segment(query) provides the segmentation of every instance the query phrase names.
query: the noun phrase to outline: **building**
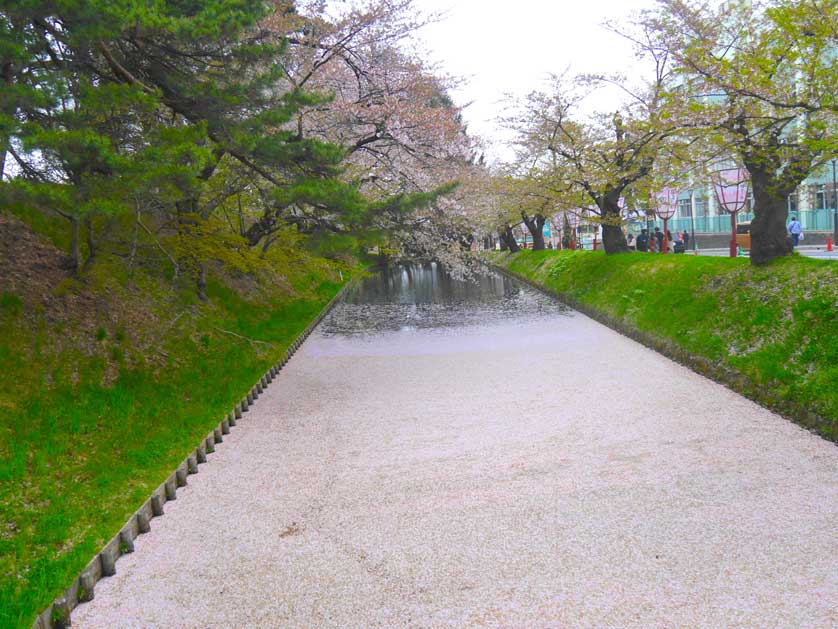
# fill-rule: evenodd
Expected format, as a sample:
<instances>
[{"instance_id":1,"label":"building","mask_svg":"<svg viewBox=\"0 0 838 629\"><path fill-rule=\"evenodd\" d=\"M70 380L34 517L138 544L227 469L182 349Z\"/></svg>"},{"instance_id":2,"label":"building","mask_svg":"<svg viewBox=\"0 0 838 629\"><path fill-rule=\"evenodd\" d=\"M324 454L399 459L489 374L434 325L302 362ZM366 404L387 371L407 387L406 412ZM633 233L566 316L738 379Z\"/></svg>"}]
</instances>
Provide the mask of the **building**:
<instances>
[{"instance_id":1,"label":"building","mask_svg":"<svg viewBox=\"0 0 838 629\"><path fill-rule=\"evenodd\" d=\"M833 178L833 162L828 162L800 185L795 193L788 197L788 214L797 216L806 232L833 233L835 225L836 201L836 187ZM708 182L695 188L680 190L676 216L669 220L669 228L673 233L686 231L700 235L730 233L730 215L720 208L715 196L712 184ZM741 223L752 220L753 195L751 194L744 210L737 214L737 221ZM653 221L649 221L651 225L663 226L663 221L658 219Z\"/></svg>"}]
</instances>

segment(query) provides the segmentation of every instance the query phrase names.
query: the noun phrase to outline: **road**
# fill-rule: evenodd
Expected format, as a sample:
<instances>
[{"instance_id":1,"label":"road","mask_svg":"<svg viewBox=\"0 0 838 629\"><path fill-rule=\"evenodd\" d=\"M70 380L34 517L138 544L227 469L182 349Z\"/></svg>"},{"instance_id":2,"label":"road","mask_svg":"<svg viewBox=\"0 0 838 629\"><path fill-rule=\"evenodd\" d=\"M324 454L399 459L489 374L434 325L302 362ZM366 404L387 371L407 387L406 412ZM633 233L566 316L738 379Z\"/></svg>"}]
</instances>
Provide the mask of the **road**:
<instances>
[{"instance_id":1,"label":"road","mask_svg":"<svg viewBox=\"0 0 838 629\"><path fill-rule=\"evenodd\" d=\"M460 298L430 304L393 295L393 282L386 280L372 303L344 303L313 335L189 483L117 566L117 575L97 584L94 600L73 611L74 627L313 627L404 626L833 627L838 625L838 447L577 313L565 311L530 290L503 284L484 302Z\"/></svg>"}]
</instances>

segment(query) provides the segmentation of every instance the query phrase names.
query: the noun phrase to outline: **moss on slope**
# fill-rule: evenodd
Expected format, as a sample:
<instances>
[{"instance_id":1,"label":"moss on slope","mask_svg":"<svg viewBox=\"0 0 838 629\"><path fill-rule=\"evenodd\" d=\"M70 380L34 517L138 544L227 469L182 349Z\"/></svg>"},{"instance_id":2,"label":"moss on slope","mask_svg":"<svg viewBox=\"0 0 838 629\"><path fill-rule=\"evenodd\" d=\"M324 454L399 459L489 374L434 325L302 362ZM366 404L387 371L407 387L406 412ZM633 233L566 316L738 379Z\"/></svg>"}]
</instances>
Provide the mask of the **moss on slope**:
<instances>
[{"instance_id":1,"label":"moss on slope","mask_svg":"<svg viewBox=\"0 0 838 629\"><path fill-rule=\"evenodd\" d=\"M0 214L0 278L0 436L0 627L27 626L75 577L99 549L265 371L341 287L336 265L300 252L280 279L281 290L257 290L243 278L214 279L208 286L209 303L198 303L193 285L173 283L162 274L136 269L128 282L124 261L104 257L79 280L67 275L61 252L18 220Z\"/></svg>"}]
</instances>

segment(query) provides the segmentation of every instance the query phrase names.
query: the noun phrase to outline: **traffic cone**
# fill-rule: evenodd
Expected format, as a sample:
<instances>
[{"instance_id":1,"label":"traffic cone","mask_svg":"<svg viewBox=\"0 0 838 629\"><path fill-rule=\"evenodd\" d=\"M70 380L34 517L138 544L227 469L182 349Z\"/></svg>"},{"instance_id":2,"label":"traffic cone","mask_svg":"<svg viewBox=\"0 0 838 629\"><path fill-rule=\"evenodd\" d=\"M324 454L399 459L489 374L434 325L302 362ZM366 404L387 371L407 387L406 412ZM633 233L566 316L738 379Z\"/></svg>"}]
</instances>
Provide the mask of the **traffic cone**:
<instances>
[{"instance_id":1,"label":"traffic cone","mask_svg":"<svg viewBox=\"0 0 838 629\"><path fill-rule=\"evenodd\" d=\"M831 237L827 237L827 251L831 252L832 250L833 252L833 244L832 239Z\"/></svg>"}]
</instances>

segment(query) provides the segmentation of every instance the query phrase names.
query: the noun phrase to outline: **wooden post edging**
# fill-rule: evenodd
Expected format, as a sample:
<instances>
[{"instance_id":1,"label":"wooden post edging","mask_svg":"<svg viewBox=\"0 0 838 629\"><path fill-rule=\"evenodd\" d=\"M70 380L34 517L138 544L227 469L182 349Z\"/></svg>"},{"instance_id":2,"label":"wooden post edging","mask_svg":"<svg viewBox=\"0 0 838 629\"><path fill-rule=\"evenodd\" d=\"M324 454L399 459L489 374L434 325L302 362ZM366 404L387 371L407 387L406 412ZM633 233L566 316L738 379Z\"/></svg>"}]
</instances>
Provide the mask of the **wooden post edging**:
<instances>
[{"instance_id":1,"label":"wooden post edging","mask_svg":"<svg viewBox=\"0 0 838 629\"><path fill-rule=\"evenodd\" d=\"M564 293L553 291L513 271L491 264L491 268L507 276L523 283L539 291L580 312L611 329L659 353L698 374L716 382L769 410L828 440L835 442L837 437L825 433L831 422L826 418L795 402L783 399L767 391L744 374L731 368L714 362L704 357L692 353L667 339L642 331L625 321L617 319Z\"/></svg>"},{"instance_id":2,"label":"wooden post edging","mask_svg":"<svg viewBox=\"0 0 838 629\"><path fill-rule=\"evenodd\" d=\"M278 375L283 367L316 327L343 297L356 281L350 279L290 345L280 360L261 376L245 396L218 424L134 513L118 532L87 565L63 594L37 616L32 624L33 629L62 629L71 625L71 612L78 604L93 600L95 584L102 578L116 573L116 563L120 556L134 551L134 540L140 535L150 531L152 519L164 515L164 504L176 498L177 489L187 485L187 475L198 473L199 465L207 462L207 453L213 453L216 447L250 408L256 399Z\"/></svg>"}]
</instances>

